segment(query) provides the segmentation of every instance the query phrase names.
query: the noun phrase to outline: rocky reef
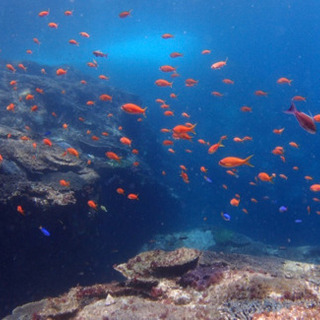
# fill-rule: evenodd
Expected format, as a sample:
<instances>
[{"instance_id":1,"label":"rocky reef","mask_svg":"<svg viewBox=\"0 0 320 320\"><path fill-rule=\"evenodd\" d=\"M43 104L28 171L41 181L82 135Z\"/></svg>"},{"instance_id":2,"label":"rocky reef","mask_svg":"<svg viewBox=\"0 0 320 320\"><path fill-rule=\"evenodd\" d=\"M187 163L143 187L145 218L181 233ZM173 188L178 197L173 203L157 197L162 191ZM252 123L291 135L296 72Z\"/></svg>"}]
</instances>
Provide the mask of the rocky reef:
<instances>
[{"instance_id":1,"label":"rocky reef","mask_svg":"<svg viewBox=\"0 0 320 320\"><path fill-rule=\"evenodd\" d=\"M119 320L146 319L150 320L167 319L244 320L251 319L255 320L272 319L318 319L320 308L320 267L316 265L286 260L274 257L256 257L247 255L218 253L210 251L200 251L192 249L181 248L170 252L157 251L144 252L131 259L127 263L114 266L116 270L120 271L127 279L123 282L114 282L107 284L99 284L88 287L75 287L68 292L56 298L49 298L27 304L17 308L5 320L63 319L78 320L94 319L99 320Z\"/></svg>"},{"instance_id":2,"label":"rocky reef","mask_svg":"<svg viewBox=\"0 0 320 320\"><path fill-rule=\"evenodd\" d=\"M60 77L56 75L56 67L43 66L29 61L21 61L27 68L27 72L19 68L14 72L7 70L6 63L19 64L13 61L0 61L0 212L0 240L1 244L0 273L3 278L0 294L0 317L15 305L43 296L43 291L60 292L73 285L96 277L104 262L115 258L116 254L131 244L142 243L132 226L135 222L151 234L154 227L158 226L161 220L165 220L166 205L177 208L179 204L165 185L158 182L148 164L152 156L147 154L149 149L160 155L153 132L144 119L137 121L137 116L125 114L120 108L122 104L130 102L142 105L138 97L112 87L104 80L93 78L73 68L68 68L67 75ZM136 214L149 201L154 204L153 217L144 217ZM113 151L121 157L121 162L106 158L106 151ZM127 200L127 193L141 193L140 201ZM132 147L122 144L119 139L124 136L132 137ZM88 200L93 200L97 205L97 211L87 205ZM51 235L47 240L40 230L47 228ZM119 195L115 190L122 186L126 191L125 195ZM110 95L110 102L99 99L102 94ZM4 287L14 287L15 291L9 294ZM102 256L98 249L103 248L107 253ZM94 273L89 265L94 265ZM70 148L77 151L69 153ZM39 274L39 265L43 266ZM138 151L132 152L135 147Z\"/></svg>"}]
</instances>

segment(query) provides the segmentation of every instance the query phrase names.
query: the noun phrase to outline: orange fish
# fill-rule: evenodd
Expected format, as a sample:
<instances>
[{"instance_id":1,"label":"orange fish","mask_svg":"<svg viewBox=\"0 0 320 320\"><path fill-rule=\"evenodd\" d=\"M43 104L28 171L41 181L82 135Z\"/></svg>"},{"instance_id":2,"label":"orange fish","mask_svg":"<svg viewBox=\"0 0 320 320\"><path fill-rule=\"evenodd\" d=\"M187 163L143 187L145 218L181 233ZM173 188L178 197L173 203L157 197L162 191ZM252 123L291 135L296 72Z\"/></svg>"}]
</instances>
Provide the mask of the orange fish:
<instances>
[{"instance_id":1,"label":"orange fish","mask_svg":"<svg viewBox=\"0 0 320 320\"><path fill-rule=\"evenodd\" d=\"M11 71L13 72L17 71L16 70L13 66L12 64L6 64L6 68Z\"/></svg>"},{"instance_id":2,"label":"orange fish","mask_svg":"<svg viewBox=\"0 0 320 320\"><path fill-rule=\"evenodd\" d=\"M122 110L128 113L133 114L141 114L145 115L146 109L148 108L144 108L144 109L137 105L132 103L126 103L128 104L123 104L121 107Z\"/></svg>"},{"instance_id":3,"label":"orange fish","mask_svg":"<svg viewBox=\"0 0 320 320\"><path fill-rule=\"evenodd\" d=\"M23 136L19 138L24 141L27 141L32 140L30 138L26 136Z\"/></svg>"},{"instance_id":4,"label":"orange fish","mask_svg":"<svg viewBox=\"0 0 320 320\"><path fill-rule=\"evenodd\" d=\"M234 82L234 81L230 79L223 79L222 82L226 84L232 84L233 86Z\"/></svg>"},{"instance_id":5,"label":"orange fish","mask_svg":"<svg viewBox=\"0 0 320 320\"><path fill-rule=\"evenodd\" d=\"M9 111L13 111L14 113L15 104L11 103L12 104L10 104L5 108Z\"/></svg>"},{"instance_id":6,"label":"orange fish","mask_svg":"<svg viewBox=\"0 0 320 320\"><path fill-rule=\"evenodd\" d=\"M294 80L289 80L289 79L285 77L282 77L278 79L277 82L279 84L286 84L291 85L291 82Z\"/></svg>"},{"instance_id":7,"label":"orange fish","mask_svg":"<svg viewBox=\"0 0 320 320\"><path fill-rule=\"evenodd\" d=\"M51 115L55 117L57 117L57 114L54 112L52 112Z\"/></svg>"},{"instance_id":8,"label":"orange fish","mask_svg":"<svg viewBox=\"0 0 320 320\"><path fill-rule=\"evenodd\" d=\"M73 15L73 11L71 10L66 10L64 13L65 16L69 16Z\"/></svg>"},{"instance_id":9,"label":"orange fish","mask_svg":"<svg viewBox=\"0 0 320 320\"><path fill-rule=\"evenodd\" d=\"M168 110L164 112L164 115L167 116L174 116L174 115L173 111Z\"/></svg>"},{"instance_id":10,"label":"orange fish","mask_svg":"<svg viewBox=\"0 0 320 320\"><path fill-rule=\"evenodd\" d=\"M180 175L185 183L189 183L189 181L190 183L189 178L186 172L183 171L182 170Z\"/></svg>"},{"instance_id":11,"label":"orange fish","mask_svg":"<svg viewBox=\"0 0 320 320\"><path fill-rule=\"evenodd\" d=\"M320 122L320 114L318 114L313 117L314 121L319 122Z\"/></svg>"},{"instance_id":12,"label":"orange fish","mask_svg":"<svg viewBox=\"0 0 320 320\"><path fill-rule=\"evenodd\" d=\"M91 106L95 104L95 102L91 100L90 100L86 102L86 105Z\"/></svg>"},{"instance_id":13,"label":"orange fish","mask_svg":"<svg viewBox=\"0 0 320 320\"><path fill-rule=\"evenodd\" d=\"M130 138L125 137L121 137L120 140L121 143L125 145L127 145L131 147L132 140L128 139Z\"/></svg>"},{"instance_id":14,"label":"orange fish","mask_svg":"<svg viewBox=\"0 0 320 320\"><path fill-rule=\"evenodd\" d=\"M86 32L79 32L79 35L86 38L89 38L91 36Z\"/></svg>"},{"instance_id":15,"label":"orange fish","mask_svg":"<svg viewBox=\"0 0 320 320\"><path fill-rule=\"evenodd\" d=\"M198 84L199 81L195 80L191 78L189 78L185 80L185 86L190 87L194 86L194 85Z\"/></svg>"},{"instance_id":16,"label":"orange fish","mask_svg":"<svg viewBox=\"0 0 320 320\"><path fill-rule=\"evenodd\" d=\"M306 98L302 96L297 96L299 95L295 96L291 99L294 101L302 101L306 102Z\"/></svg>"},{"instance_id":17,"label":"orange fish","mask_svg":"<svg viewBox=\"0 0 320 320\"><path fill-rule=\"evenodd\" d=\"M160 66L160 70L163 72L175 72L176 70L176 68L169 65L162 65L164 66Z\"/></svg>"},{"instance_id":18,"label":"orange fish","mask_svg":"<svg viewBox=\"0 0 320 320\"><path fill-rule=\"evenodd\" d=\"M305 176L305 178L304 176L305 180L309 180L309 181L314 179L310 176Z\"/></svg>"},{"instance_id":19,"label":"orange fish","mask_svg":"<svg viewBox=\"0 0 320 320\"><path fill-rule=\"evenodd\" d=\"M272 153L275 155L283 155L284 153L284 148L280 146L278 146L272 150Z\"/></svg>"},{"instance_id":20,"label":"orange fish","mask_svg":"<svg viewBox=\"0 0 320 320\"><path fill-rule=\"evenodd\" d=\"M252 201L250 202L258 203L258 201L254 198L249 199Z\"/></svg>"},{"instance_id":21,"label":"orange fish","mask_svg":"<svg viewBox=\"0 0 320 320\"><path fill-rule=\"evenodd\" d=\"M62 68L60 68L56 70L56 75L58 76L65 75L67 72L68 71Z\"/></svg>"},{"instance_id":22,"label":"orange fish","mask_svg":"<svg viewBox=\"0 0 320 320\"><path fill-rule=\"evenodd\" d=\"M175 143L173 141L169 140L165 140L161 143L164 145L169 146L167 145L172 145Z\"/></svg>"},{"instance_id":23,"label":"orange fish","mask_svg":"<svg viewBox=\"0 0 320 320\"><path fill-rule=\"evenodd\" d=\"M114 160L120 162L121 158L122 157L119 157L116 153L112 152L108 151L110 152L106 152L105 154L109 159Z\"/></svg>"},{"instance_id":24,"label":"orange fish","mask_svg":"<svg viewBox=\"0 0 320 320\"><path fill-rule=\"evenodd\" d=\"M46 138L44 140L43 138L43 143L46 145L50 146L51 148L52 144L52 143L50 139Z\"/></svg>"},{"instance_id":25,"label":"orange fish","mask_svg":"<svg viewBox=\"0 0 320 320\"><path fill-rule=\"evenodd\" d=\"M135 194L131 193L132 194L128 194L127 198L131 200L139 200L138 195L139 194Z\"/></svg>"},{"instance_id":26,"label":"orange fish","mask_svg":"<svg viewBox=\"0 0 320 320\"><path fill-rule=\"evenodd\" d=\"M47 11L42 11L38 13L38 16L41 17L48 16L50 11L49 12L49 8Z\"/></svg>"},{"instance_id":27,"label":"orange fish","mask_svg":"<svg viewBox=\"0 0 320 320\"><path fill-rule=\"evenodd\" d=\"M314 184L310 186L310 190L314 192L320 192L320 184Z\"/></svg>"},{"instance_id":28,"label":"orange fish","mask_svg":"<svg viewBox=\"0 0 320 320\"><path fill-rule=\"evenodd\" d=\"M12 86L16 85L17 83L17 81L16 80L12 80L12 82L11 80L9 84Z\"/></svg>"},{"instance_id":29,"label":"orange fish","mask_svg":"<svg viewBox=\"0 0 320 320\"><path fill-rule=\"evenodd\" d=\"M38 93L43 94L44 92L44 90L39 88L37 88L34 90Z\"/></svg>"},{"instance_id":30,"label":"orange fish","mask_svg":"<svg viewBox=\"0 0 320 320\"><path fill-rule=\"evenodd\" d=\"M112 97L110 95L106 94L101 94L103 95L100 95L99 99L102 101L108 101L112 102Z\"/></svg>"},{"instance_id":31,"label":"orange fish","mask_svg":"<svg viewBox=\"0 0 320 320\"><path fill-rule=\"evenodd\" d=\"M67 148L65 153L63 154L66 155L68 153L71 155L78 157L79 157L79 152L74 148L70 147L68 148Z\"/></svg>"},{"instance_id":32,"label":"orange fish","mask_svg":"<svg viewBox=\"0 0 320 320\"><path fill-rule=\"evenodd\" d=\"M266 182L270 182L273 183L273 179L276 175L273 173L271 176L264 172L260 172L258 175L258 178L262 181Z\"/></svg>"},{"instance_id":33,"label":"orange fish","mask_svg":"<svg viewBox=\"0 0 320 320\"><path fill-rule=\"evenodd\" d=\"M285 180L289 179L288 178L287 176L283 174L279 174L279 178L280 177Z\"/></svg>"},{"instance_id":34,"label":"orange fish","mask_svg":"<svg viewBox=\"0 0 320 320\"><path fill-rule=\"evenodd\" d=\"M70 187L70 182L67 181L62 179L62 180L59 181L60 185L64 187Z\"/></svg>"},{"instance_id":35,"label":"orange fish","mask_svg":"<svg viewBox=\"0 0 320 320\"><path fill-rule=\"evenodd\" d=\"M190 118L190 115L185 112L184 111L181 115L186 118Z\"/></svg>"},{"instance_id":36,"label":"orange fish","mask_svg":"<svg viewBox=\"0 0 320 320\"><path fill-rule=\"evenodd\" d=\"M28 49L29 50L26 50L27 55L28 54L32 54L33 53L32 50Z\"/></svg>"},{"instance_id":37,"label":"orange fish","mask_svg":"<svg viewBox=\"0 0 320 320\"><path fill-rule=\"evenodd\" d=\"M182 57L184 55L178 52L172 52L170 55L171 59L172 58Z\"/></svg>"},{"instance_id":38,"label":"orange fish","mask_svg":"<svg viewBox=\"0 0 320 320\"><path fill-rule=\"evenodd\" d=\"M34 99L34 95L31 94L27 94L25 98L27 100L33 100Z\"/></svg>"},{"instance_id":39,"label":"orange fish","mask_svg":"<svg viewBox=\"0 0 320 320\"><path fill-rule=\"evenodd\" d=\"M269 94L267 92L260 90L256 90L254 93L255 95L260 96L266 96Z\"/></svg>"},{"instance_id":40,"label":"orange fish","mask_svg":"<svg viewBox=\"0 0 320 320\"><path fill-rule=\"evenodd\" d=\"M58 24L53 22L49 22L51 23L48 23L48 25L50 28L57 29L58 28Z\"/></svg>"},{"instance_id":41,"label":"orange fish","mask_svg":"<svg viewBox=\"0 0 320 320\"><path fill-rule=\"evenodd\" d=\"M89 207L95 210L99 209L97 207L97 205L93 200L89 200L87 203Z\"/></svg>"},{"instance_id":42,"label":"orange fish","mask_svg":"<svg viewBox=\"0 0 320 320\"><path fill-rule=\"evenodd\" d=\"M223 147L225 146L223 145L222 144L222 140L224 139L220 138L219 142L216 143L210 146L208 150L208 153L211 154L215 153L218 149L218 148Z\"/></svg>"},{"instance_id":43,"label":"orange fish","mask_svg":"<svg viewBox=\"0 0 320 320\"><path fill-rule=\"evenodd\" d=\"M92 137L91 135L91 139L95 141L98 141L100 138L94 135Z\"/></svg>"},{"instance_id":44,"label":"orange fish","mask_svg":"<svg viewBox=\"0 0 320 320\"><path fill-rule=\"evenodd\" d=\"M68 43L74 45L79 46L79 41L78 43L75 39L71 39L67 42L70 42Z\"/></svg>"},{"instance_id":45,"label":"orange fish","mask_svg":"<svg viewBox=\"0 0 320 320\"><path fill-rule=\"evenodd\" d=\"M162 128L160 131L163 133L167 133L171 132L171 130L166 128Z\"/></svg>"},{"instance_id":46,"label":"orange fish","mask_svg":"<svg viewBox=\"0 0 320 320\"><path fill-rule=\"evenodd\" d=\"M109 80L109 77L108 77L104 75L99 75L99 78L103 80Z\"/></svg>"},{"instance_id":47,"label":"orange fish","mask_svg":"<svg viewBox=\"0 0 320 320\"><path fill-rule=\"evenodd\" d=\"M233 206L238 207L238 206L240 202L240 200L235 198L234 198L230 200L230 204Z\"/></svg>"},{"instance_id":48,"label":"orange fish","mask_svg":"<svg viewBox=\"0 0 320 320\"><path fill-rule=\"evenodd\" d=\"M31 112L33 112L37 110L38 110L38 106L36 105L35 105L31 107Z\"/></svg>"},{"instance_id":49,"label":"orange fish","mask_svg":"<svg viewBox=\"0 0 320 320\"><path fill-rule=\"evenodd\" d=\"M299 148L299 145L297 143L293 142L289 142L289 145L295 148Z\"/></svg>"},{"instance_id":50,"label":"orange fish","mask_svg":"<svg viewBox=\"0 0 320 320\"><path fill-rule=\"evenodd\" d=\"M19 205L17 206L17 210L21 215L25 215L24 209L23 209L21 205Z\"/></svg>"},{"instance_id":51,"label":"orange fish","mask_svg":"<svg viewBox=\"0 0 320 320\"><path fill-rule=\"evenodd\" d=\"M244 159L243 159L236 157L228 157L224 158L219 161L219 165L227 168L240 166L245 165L249 165L247 166L253 167L253 165L249 162L253 155L250 155L250 156Z\"/></svg>"},{"instance_id":52,"label":"orange fish","mask_svg":"<svg viewBox=\"0 0 320 320\"><path fill-rule=\"evenodd\" d=\"M223 94L217 91L213 91L212 93L211 91L211 94L218 97L222 97L223 95Z\"/></svg>"},{"instance_id":53,"label":"orange fish","mask_svg":"<svg viewBox=\"0 0 320 320\"><path fill-rule=\"evenodd\" d=\"M110 134L107 132L102 132L101 134L104 136L108 136Z\"/></svg>"},{"instance_id":54,"label":"orange fish","mask_svg":"<svg viewBox=\"0 0 320 320\"><path fill-rule=\"evenodd\" d=\"M175 99L177 98L177 95L175 93L171 93L170 96L170 98Z\"/></svg>"},{"instance_id":55,"label":"orange fish","mask_svg":"<svg viewBox=\"0 0 320 320\"><path fill-rule=\"evenodd\" d=\"M172 34L166 33L161 36L163 39L175 38L174 37Z\"/></svg>"},{"instance_id":56,"label":"orange fish","mask_svg":"<svg viewBox=\"0 0 320 320\"><path fill-rule=\"evenodd\" d=\"M119 187L119 188L116 189L116 192L119 194L124 195L125 193L124 189Z\"/></svg>"},{"instance_id":57,"label":"orange fish","mask_svg":"<svg viewBox=\"0 0 320 320\"><path fill-rule=\"evenodd\" d=\"M210 54L211 52L211 50L206 49L202 51L201 54L206 55L206 54Z\"/></svg>"},{"instance_id":58,"label":"orange fish","mask_svg":"<svg viewBox=\"0 0 320 320\"><path fill-rule=\"evenodd\" d=\"M247 106L244 106L239 109L243 112L252 112L252 108Z\"/></svg>"},{"instance_id":59,"label":"orange fish","mask_svg":"<svg viewBox=\"0 0 320 320\"><path fill-rule=\"evenodd\" d=\"M62 126L63 129L67 129L68 128L68 124L64 123Z\"/></svg>"},{"instance_id":60,"label":"orange fish","mask_svg":"<svg viewBox=\"0 0 320 320\"><path fill-rule=\"evenodd\" d=\"M132 149L132 154L137 154L135 155L139 154L139 151L137 149Z\"/></svg>"},{"instance_id":61,"label":"orange fish","mask_svg":"<svg viewBox=\"0 0 320 320\"><path fill-rule=\"evenodd\" d=\"M201 166L200 169L201 172L206 173L207 173L208 170L206 170L208 169L203 166Z\"/></svg>"},{"instance_id":62,"label":"orange fish","mask_svg":"<svg viewBox=\"0 0 320 320\"><path fill-rule=\"evenodd\" d=\"M173 133L177 134L178 135L184 133L188 133L190 132L195 133L194 129L196 126L196 124L192 125L192 124L190 125L178 125L176 126L172 129Z\"/></svg>"},{"instance_id":63,"label":"orange fish","mask_svg":"<svg viewBox=\"0 0 320 320\"><path fill-rule=\"evenodd\" d=\"M19 66L18 67L23 70L26 71L27 71L27 68L21 63L17 65Z\"/></svg>"},{"instance_id":64,"label":"orange fish","mask_svg":"<svg viewBox=\"0 0 320 320\"><path fill-rule=\"evenodd\" d=\"M40 45L40 41L36 38L33 38L33 42L39 45Z\"/></svg>"},{"instance_id":65,"label":"orange fish","mask_svg":"<svg viewBox=\"0 0 320 320\"><path fill-rule=\"evenodd\" d=\"M159 79L155 81L155 84L160 87L171 87L172 89L173 82L169 82L166 80L163 79Z\"/></svg>"},{"instance_id":66,"label":"orange fish","mask_svg":"<svg viewBox=\"0 0 320 320\"><path fill-rule=\"evenodd\" d=\"M160 106L162 109L166 109L170 107L168 104L163 104Z\"/></svg>"},{"instance_id":67,"label":"orange fish","mask_svg":"<svg viewBox=\"0 0 320 320\"><path fill-rule=\"evenodd\" d=\"M211 69L220 69L226 65L227 63L228 58L227 57L225 61L221 61L214 63L211 65Z\"/></svg>"},{"instance_id":68,"label":"orange fish","mask_svg":"<svg viewBox=\"0 0 320 320\"><path fill-rule=\"evenodd\" d=\"M128 11L124 11L119 14L120 19L121 18L125 18L129 16L133 10L132 9Z\"/></svg>"},{"instance_id":69,"label":"orange fish","mask_svg":"<svg viewBox=\"0 0 320 320\"><path fill-rule=\"evenodd\" d=\"M282 129L275 129L274 128L273 133L278 134L282 134L282 132L283 132L285 128L280 128Z\"/></svg>"}]
</instances>

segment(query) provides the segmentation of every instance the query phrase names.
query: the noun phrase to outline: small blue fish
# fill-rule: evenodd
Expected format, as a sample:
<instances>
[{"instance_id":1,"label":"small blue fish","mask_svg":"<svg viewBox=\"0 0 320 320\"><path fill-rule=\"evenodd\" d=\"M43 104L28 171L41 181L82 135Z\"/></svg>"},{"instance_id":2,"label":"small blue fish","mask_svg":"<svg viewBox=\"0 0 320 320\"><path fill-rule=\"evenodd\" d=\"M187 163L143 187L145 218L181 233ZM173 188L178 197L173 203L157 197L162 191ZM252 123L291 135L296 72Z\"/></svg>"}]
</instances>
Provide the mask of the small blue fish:
<instances>
[{"instance_id":1,"label":"small blue fish","mask_svg":"<svg viewBox=\"0 0 320 320\"><path fill-rule=\"evenodd\" d=\"M231 220L231 216L227 213L221 212L221 214L222 218L226 221L230 221Z\"/></svg>"},{"instance_id":2,"label":"small blue fish","mask_svg":"<svg viewBox=\"0 0 320 320\"><path fill-rule=\"evenodd\" d=\"M279 208L279 212L282 213L287 211L287 207L283 206L282 206Z\"/></svg>"},{"instance_id":3,"label":"small blue fish","mask_svg":"<svg viewBox=\"0 0 320 320\"><path fill-rule=\"evenodd\" d=\"M205 176L204 177L204 178L207 182L212 183L213 182L209 177Z\"/></svg>"},{"instance_id":4,"label":"small blue fish","mask_svg":"<svg viewBox=\"0 0 320 320\"><path fill-rule=\"evenodd\" d=\"M293 222L298 223L302 223L302 220L301 219L297 219Z\"/></svg>"},{"instance_id":5,"label":"small blue fish","mask_svg":"<svg viewBox=\"0 0 320 320\"><path fill-rule=\"evenodd\" d=\"M47 136L51 135L51 131L48 131L44 133L43 136Z\"/></svg>"},{"instance_id":6,"label":"small blue fish","mask_svg":"<svg viewBox=\"0 0 320 320\"><path fill-rule=\"evenodd\" d=\"M39 230L43 233L42 234L48 237L50 236L50 232L46 229L41 226L39 226Z\"/></svg>"}]
</instances>

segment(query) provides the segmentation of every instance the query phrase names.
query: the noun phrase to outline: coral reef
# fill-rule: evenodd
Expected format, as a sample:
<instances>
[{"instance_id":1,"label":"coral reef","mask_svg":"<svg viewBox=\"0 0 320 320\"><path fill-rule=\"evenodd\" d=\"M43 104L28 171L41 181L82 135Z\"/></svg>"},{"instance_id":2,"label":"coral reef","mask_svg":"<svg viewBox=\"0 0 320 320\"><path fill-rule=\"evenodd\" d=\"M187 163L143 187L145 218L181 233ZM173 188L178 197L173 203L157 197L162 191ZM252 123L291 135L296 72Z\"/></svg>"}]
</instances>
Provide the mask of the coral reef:
<instances>
[{"instance_id":1,"label":"coral reef","mask_svg":"<svg viewBox=\"0 0 320 320\"><path fill-rule=\"evenodd\" d=\"M163 319L177 320L184 319L222 320L307 319L317 319L320 309L320 295L319 291L320 275L320 266L289 261L273 257L259 257L236 254L227 254L205 251L201 252L189 249L178 249L167 253L159 251L145 252L131 259L125 264L115 267L129 279L125 282L115 282L108 284L99 284L89 287L76 287L59 297L46 299L16 308L5 320L35 319L106 320L121 320L144 319L154 320ZM153 263L162 268L178 266L180 273L154 273L156 268ZM196 261L194 265L187 270L182 270L180 266L191 261ZM141 278L134 282L135 277Z\"/></svg>"}]
</instances>

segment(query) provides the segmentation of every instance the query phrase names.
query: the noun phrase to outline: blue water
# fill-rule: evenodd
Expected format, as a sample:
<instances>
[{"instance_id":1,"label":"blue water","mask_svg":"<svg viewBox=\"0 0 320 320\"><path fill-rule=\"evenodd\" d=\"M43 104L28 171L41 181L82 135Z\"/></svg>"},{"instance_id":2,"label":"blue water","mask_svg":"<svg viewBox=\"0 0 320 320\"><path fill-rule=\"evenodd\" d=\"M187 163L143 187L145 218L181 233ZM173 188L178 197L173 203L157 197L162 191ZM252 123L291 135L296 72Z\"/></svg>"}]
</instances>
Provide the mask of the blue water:
<instances>
[{"instance_id":1,"label":"blue water","mask_svg":"<svg viewBox=\"0 0 320 320\"><path fill-rule=\"evenodd\" d=\"M144 122L152 134L145 137L146 143L139 145L139 149L147 148L142 156L152 168L154 178L171 188L183 206L180 212L163 204L168 215L165 221L160 217L155 217L154 233L173 229L172 220L177 229L208 225L220 226L244 233L258 240L279 245L318 244L318 233L320 204L311 199L317 195L309 190L311 184L320 182L319 158L319 134L312 135L303 130L292 115L285 114L294 95L307 97L307 102L296 102L297 108L305 113L314 115L320 113L319 98L320 42L319 38L320 4L317 0L258 1L236 0L219 1L201 0L177 1L130 1L76 0L36 1L2 0L0 16L0 58L13 63L33 61L45 66L73 66L89 76L107 75L110 79L106 84L139 96L143 107L147 106L147 117ZM147 194L141 193L138 208L131 203L129 209L139 213L137 220L124 216L103 222L104 232L111 232L109 228L112 221L112 241L115 247L120 247L129 224L126 219L137 223L141 235L152 223L152 203L148 203ZM172 135L159 132L161 128L172 128L187 121L180 114L185 111L192 116L188 121L197 124L193 142L177 140L173 147L175 154L167 152L168 147L160 145ZM238 178L228 175L217 162L228 155L244 158L252 154L252 167L238 167ZM173 65L181 76L174 79L173 88L158 88L154 83L159 77L171 81L170 75L159 71L160 65ZM215 144L223 134L228 136L216 153L209 156L207 147L196 142L200 138ZM275 173L274 183L258 182L256 186L249 185L260 172ZM86 63L93 60L94 49L108 53L108 58L97 58L98 69L87 68ZM175 113L175 117L166 117L156 101L157 97L164 99ZM270 152L277 146L284 146L286 163ZM179 165L187 166L190 183L184 183L181 177ZM220 70L211 70L211 63L227 59L227 65ZM233 143L233 137L251 136L254 140L241 143ZM184 82L188 77L200 81L195 87L185 87ZM232 207L229 203L236 193L242 198L238 207ZM291 86L276 84L279 77L293 79ZM199 169L205 165L212 183L205 180ZM131 15L123 20L118 17L119 12L132 9ZM173 51L182 52L184 57L173 59L168 56ZM258 97L253 94L257 90L268 91L268 97ZM239 108L245 105L252 108L252 113L242 113ZM37 13L49 9L49 17L39 18ZM79 40L79 47L71 46L68 42L69 38ZM125 206L108 198L109 207ZM50 250L57 247L53 239L55 233L51 231ZM220 98L211 96L211 91L219 91L225 95ZM58 29L51 29L46 25L50 22L59 23ZM230 221L222 220L221 211L230 214ZM165 33L172 33L174 38L165 40L160 37ZM221 82L225 77L235 81L232 86ZM285 127L282 135L275 135L272 130ZM81 31L90 33L89 39L78 36ZM288 146L289 141L297 142L299 149ZM73 16L64 16L64 10L73 10ZM205 48L213 51L208 55L200 54ZM40 47L32 42L34 36L41 42ZM173 92L179 96L175 101L168 96ZM279 213L280 206L289 207L286 212ZM314 177L312 182L304 180L305 175ZM285 174L289 180L281 179L278 174ZM32 49L33 55L26 54L26 49ZM248 209L248 214L243 213L242 208ZM184 149L190 149L193 153L186 153ZM166 177L161 174L162 170L167 172ZM257 203L252 203L251 198L257 199ZM226 191L222 184L229 186ZM295 165L299 170L292 170Z\"/></svg>"}]
</instances>

